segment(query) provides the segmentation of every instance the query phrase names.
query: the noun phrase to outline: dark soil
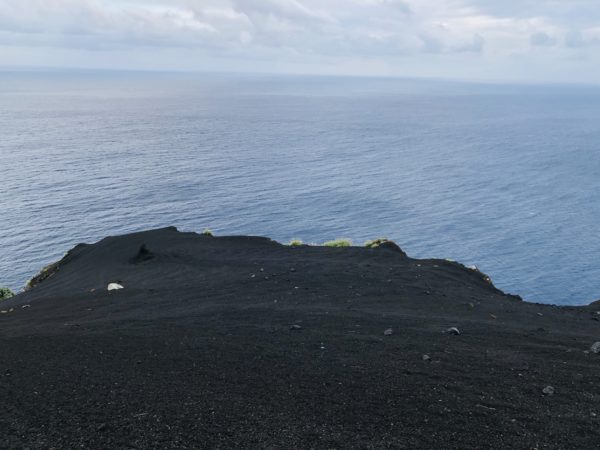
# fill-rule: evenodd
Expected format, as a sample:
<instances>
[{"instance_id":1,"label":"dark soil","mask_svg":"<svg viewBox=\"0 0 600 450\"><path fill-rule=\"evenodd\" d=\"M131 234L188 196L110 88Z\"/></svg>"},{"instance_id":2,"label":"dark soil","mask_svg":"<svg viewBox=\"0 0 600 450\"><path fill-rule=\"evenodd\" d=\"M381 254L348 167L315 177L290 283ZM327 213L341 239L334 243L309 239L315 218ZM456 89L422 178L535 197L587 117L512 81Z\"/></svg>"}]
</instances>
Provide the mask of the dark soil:
<instances>
[{"instance_id":1,"label":"dark soil","mask_svg":"<svg viewBox=\"0 0 600 450\"><path fill-rule=\"evenodd\" d=\"M445 260L414 260L388 245L375 248L286 247L265 238L203 236L170 228L101 240L98 244L77 246L27 292L0 304L0 361L0 448L154 449L255 448L274 449L600 449L600 356L588 350L600 337L600 318L594 306L562 308L525 303L494 288L483 274ZM107 292L110 282L121 283L125 289ZM459 335L444 333L450 327L458 327ZM548 386L555 388L552 396L541 392Z\"/></svg>"}]
</instances>

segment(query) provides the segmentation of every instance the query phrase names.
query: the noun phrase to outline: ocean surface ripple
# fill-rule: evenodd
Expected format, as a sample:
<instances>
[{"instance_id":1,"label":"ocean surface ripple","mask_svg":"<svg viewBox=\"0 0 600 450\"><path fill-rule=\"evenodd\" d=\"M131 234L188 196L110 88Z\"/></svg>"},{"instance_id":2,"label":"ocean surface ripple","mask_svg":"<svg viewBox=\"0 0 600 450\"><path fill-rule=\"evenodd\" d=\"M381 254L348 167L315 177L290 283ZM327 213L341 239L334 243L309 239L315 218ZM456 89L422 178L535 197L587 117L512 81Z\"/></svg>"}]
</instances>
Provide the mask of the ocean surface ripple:
<instances>
[{"instance_id":1,"label":"ocean surface ripple","mask_svg":"<svg viewBox=\"0 0 600 450\"><path fill-rule=\"evenodd\" d=\"M559 86L503 86L409 80L341 78L117 73L0 72L0 249L0 284L19 290L39 269L79 242L92 242L105 236L169 225L196 232L210 227L216 234L257 234L285 242L296 237L309 244L346 236L358 244L381 235L395 240L410 256L450 258L479 268L490 275L497 287L540 303L581 304L600 299L600 121L600 88Z\"/></svg>"}]
</instances>

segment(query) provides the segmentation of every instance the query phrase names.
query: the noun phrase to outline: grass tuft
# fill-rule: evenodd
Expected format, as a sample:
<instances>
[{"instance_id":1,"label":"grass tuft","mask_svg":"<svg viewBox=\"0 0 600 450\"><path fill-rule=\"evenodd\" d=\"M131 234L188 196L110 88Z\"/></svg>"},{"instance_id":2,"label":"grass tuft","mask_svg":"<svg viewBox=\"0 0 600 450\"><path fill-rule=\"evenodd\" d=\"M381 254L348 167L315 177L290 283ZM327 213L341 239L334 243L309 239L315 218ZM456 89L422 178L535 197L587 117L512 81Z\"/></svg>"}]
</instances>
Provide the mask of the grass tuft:
<instances>
[{"instance_id":1,"label":"grass tuft","mask_svg":"<svg viewBox=\"0 0 600 450\"><path fill-rule=\"evenodd\" d=\"M334 240L325 242L322 246L331 247L348 247L352 246L352 241L348 239L336 239Z\"/></svg>"},{"instance_id":2,"label":"grass tuft","mask_svg":"<svg viewBox=\"0 0 600 450\"><path fill-rule=\"evenodd\" d=\"M213 231L209 229L205 229L201 234L201 235L206 236L214 237Z\"/></svg>"},{"instance_id":3,"label":"grass tuft","mask_svg":"<svg viewBox=\"0 0 600 450\"><path fill-rule=\"evenodd\" d=\"M0 301L6 300L14 296L14 293L8 288L4 287L0 287Z\"/></svg>"},{"instance_id":4,"label":"grass tuft","mask_svg":"<svg viewBox=\"0 0 600 450\"><path fill-rule=\"evenodd\" d=\"M365 243L365 247L368 248L373 249L377 248L382 245L389 242L393 242L386 238L380 238L376 239L370 240Z\"/></svg>"},{"instance_id":5,"label":"grass tuft","mask_svg":"<svg viewBox=\"0 0 600 450\"><path fill-rule=\"evenodd\" d=\"M303 241L295 238L291 240L288 245L294 247L300 246L303 245Z\"/></svg>"},{"instance_id":6,"label":"grass tuft","mask_svg":"<svg viewBox=\"0 0 600 450\"><path fill-rule=\"evenodd\" d=\"M35 276L28 281L26 285L24 290L27 291L32 289L39 284L54 275L58 271L60 263L62 261L67 257L68 253L63 258L61 261L52 263L42 268L40 272Z\"/></svg>"}]
</instances>

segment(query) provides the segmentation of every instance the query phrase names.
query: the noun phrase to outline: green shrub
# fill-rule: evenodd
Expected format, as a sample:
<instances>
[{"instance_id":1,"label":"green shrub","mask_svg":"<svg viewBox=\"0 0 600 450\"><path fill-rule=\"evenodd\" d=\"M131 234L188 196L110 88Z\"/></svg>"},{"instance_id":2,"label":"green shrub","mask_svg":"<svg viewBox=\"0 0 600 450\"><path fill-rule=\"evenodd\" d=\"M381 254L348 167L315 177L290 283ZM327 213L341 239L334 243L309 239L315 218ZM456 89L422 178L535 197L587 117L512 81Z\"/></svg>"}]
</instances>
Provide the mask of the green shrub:
<instances>
[{"instance_id":1,"label":"green shrub","mask_svg":"<svg viewBox=\"0 0 600 450\"><path fill-rule=\"evenodd\" d=\"M330 247L349 247L352 245L352 241L348 239L337 239L335 240L329 241L324 243L323 246Z\"/></svg>"},{"instance_id":2,"label":"green shrub","mask_svg":"<svg viewBox=\"0 0 600 450\"><path fill-rule=\"evenodd\" d=\"M368 249L384 249L392 251L398 253L402 254L403 256L407 256L405 252L393 241L386 238L377 238L379 239L374 239L366 242L364 246Z\"/></svg>"},{"instance_id":3,"label":"green shrub","mask_svg":"<svg viewBox=\"0 0 600 450\"><path fill-rule=\"evenodd\" d=\"M213 232L209 229L205 229L201 234L201 235L206 236L214 237L214 236Z\"/></svg>"},{"instance_id":4,"label":"green shrub","mask_svg":"<svg viewBox=\"0 0 600 450\"><path fill-rule=\"evenodd\" d=\"M380 238L376 239L370 240L365 243L365 247L368 248L372 249L377 248L383 244L390 242L394 242L386 238Z\"/></svg>"},{"instance_id":5,"label":"green shrub","mask_svg":"<svg viewBox=\"0 0 600 450\"><path fill-rule=\"evenodd\" d=\"M39 273L28 281L25 287L25 291L31 290L36 286L52 276L58 271L61 260L57 262L50 264L41 269ZM63 260L68 256L68 252L63 259Z\"/></svg>"},{"instance_id":6,"label":"green shrub","mask_svg":"<svg viewBox=\"0 0 600 450\"><path fill-rule=\"evenodd\" d=\"M9 289L5 287L0 287L0 301L6 300L14 296L14 293Z\"/></svg>"},{"instance_id":7,"label":"green shrub","mask_svg":"<svg viewBox=\"0 0 600 450\"><path fill-rule=\"evenodd\" d=\"M303 241L299 239L292 239L289 243L288 245L294 247L300 246L303 245Z\"/></svg>"}]
</instances>

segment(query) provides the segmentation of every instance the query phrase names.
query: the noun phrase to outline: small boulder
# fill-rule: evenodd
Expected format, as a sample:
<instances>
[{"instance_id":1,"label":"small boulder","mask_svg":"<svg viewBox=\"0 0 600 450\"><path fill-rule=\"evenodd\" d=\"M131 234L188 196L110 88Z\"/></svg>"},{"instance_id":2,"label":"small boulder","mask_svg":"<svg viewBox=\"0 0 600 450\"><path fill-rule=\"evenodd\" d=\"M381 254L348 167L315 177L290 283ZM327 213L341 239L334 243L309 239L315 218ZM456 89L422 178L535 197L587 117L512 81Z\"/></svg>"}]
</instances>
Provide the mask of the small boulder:
<instances>
[{"instance_id":1,"label":"small boulder","mask_svg":"<svg viewBox=\"0 0 600 450\"><path fill-rule=\"evenodd\" d=\"M293 324L295 325L290 326L290 330L295 331L301 330L303 328L299 325L297 324Z\"/></svg>"},{"instance_id":2,"label":"small boulder","mask_svg":"<svg viewBox=\"0 0 600 450\"><path fill-rule=\"evenodd\" d=\"M422 356L422 360L425 361L430 361L431 359L431 357L429 355L425 354L423 355Z\"/></svg>"},{"instance_id":3,"label":"small boulder","mask_svg":"<svg viewBox=\"0 0 600 450\"><path fill-rule=\"evenodd\" d=\"M546 395L551 396L549 395L554 395L555 391L555 389L551 386L546 386L542 391L543 394Z\"/></svg>"},{"instance_id":4,"label":"small boulder","mask_svg":"<svg viewBox=\"0 0 600 450\"><path fill-rule=\"evenodd\" d=\"M383 334L386 336L389 336L393 334L393 329L389 328L390 329L386 329Z\"/></svg>"},{"instance_id":5,"label":"small boulder","mask_svg":"<svg viewBox=\"0 0 600 450\"><path fill-rule=\"evenodd\" d=\"M600 341L596 342L590 347L591 352L595 353L596 354L600 353Z\"/></svg>"},{"instance_id":6,"label":"small boulder","mask_svg":"<svg viewBox=\"0 0 600 450\"><path fill-rule=\"evenodd\" d=\"M459 335L461 334L458 328L454 327L451 327L445 330L446 335L447 334L454 335Z\"/></svg>"}]
</instances>

